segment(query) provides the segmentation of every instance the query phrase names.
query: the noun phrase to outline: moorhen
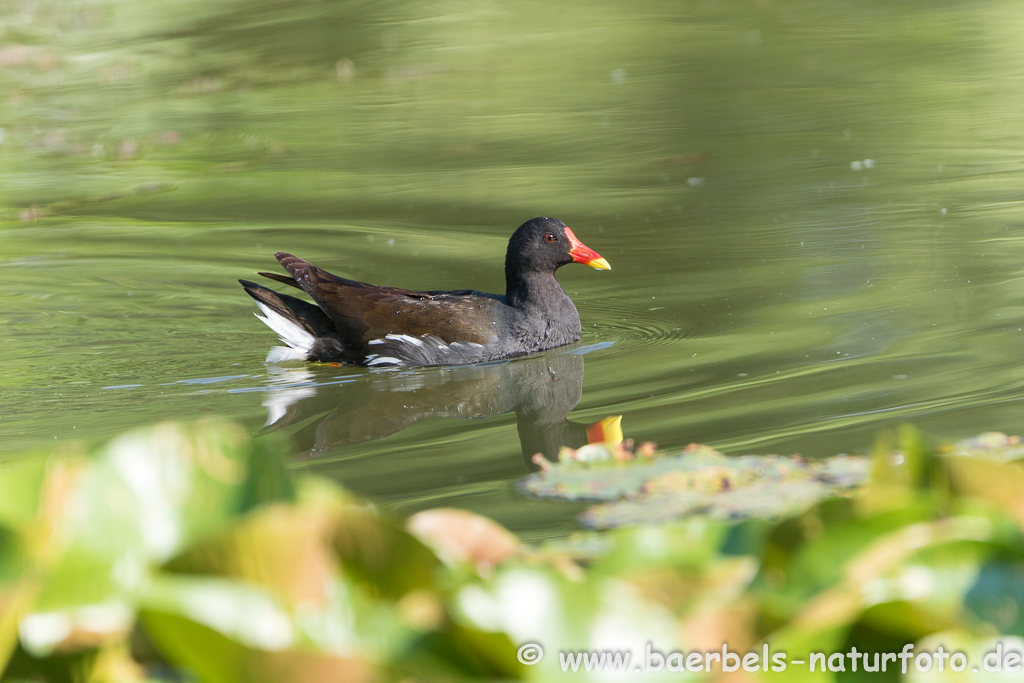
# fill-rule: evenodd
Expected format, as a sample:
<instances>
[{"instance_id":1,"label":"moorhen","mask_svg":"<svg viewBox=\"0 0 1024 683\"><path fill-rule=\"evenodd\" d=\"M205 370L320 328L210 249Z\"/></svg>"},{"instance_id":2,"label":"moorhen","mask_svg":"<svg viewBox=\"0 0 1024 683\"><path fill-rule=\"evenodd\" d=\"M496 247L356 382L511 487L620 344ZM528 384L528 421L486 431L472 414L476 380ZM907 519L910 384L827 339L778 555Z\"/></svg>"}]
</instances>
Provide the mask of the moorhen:
<instances>
[{"instance_id":1,"label":"moorhen","mask_svg":"<svg viewBox=\"0 0 1024 683\"><path fill-rule=\"evenodd\" d=\"M263 276L305 291L316 305L245 280L239 281L265 315L255 314L289 346L272 348L267 361L297 360L353 362L375 367L389 366L457 365L512 358L572 343L580 339L581 325L577 309L553 276L560 266L576 261L604 271L611 268L605 259L579 241L568 227L558 219L539 217L522 224L509 239L505 263L506 289L505 296L469 290L419 292L364 283L335 276L291 254L279 252L274 255L289 274L259 272Z\"/></svg>"}]
</instances>

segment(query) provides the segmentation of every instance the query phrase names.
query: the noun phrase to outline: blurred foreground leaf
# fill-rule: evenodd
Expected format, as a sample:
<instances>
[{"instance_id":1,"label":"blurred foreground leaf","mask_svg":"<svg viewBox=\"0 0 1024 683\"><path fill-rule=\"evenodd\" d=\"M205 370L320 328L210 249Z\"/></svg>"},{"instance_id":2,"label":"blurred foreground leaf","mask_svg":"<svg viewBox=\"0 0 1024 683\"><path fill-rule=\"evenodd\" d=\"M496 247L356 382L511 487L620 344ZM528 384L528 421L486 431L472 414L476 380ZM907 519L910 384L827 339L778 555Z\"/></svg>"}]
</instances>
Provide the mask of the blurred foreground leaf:
<instances>
[{"instance_id":1,"label":"blurred foreground leaf","mask_svg":"<svg viewBox=\"0 0 1024 683\"><path fill-rule=\"evenodd\" d=\"M191 427L166 424L128 434L91 453L64 451L17 461L0 470L0 490L11 494L0 503L0 662L5 667L13 651L9 674L29 678L92 680L97 676L143 676L130 659L130 643L148 643L138 654L144 663L192 672L204 681L299 680L375 680L399 664L439 666L435 658L416 655L422 649L461 653L440 668L465 676L477 670L510 672L505 664L481 667L457 644L484 636L448 621L443 591L438 589L440 562L422 543L327 482L312 478L292 479L269 441L254 442L236 425L206 421ZM486 661L501 662L515 654L507 640Z\"/></svg>"},{"instance_id":2,"label":"blurred foreground leaf","mask_svg":"<svg viewBox=\"0 0 1024 683\"><path fill-rule=\"evenodd\" d=\"M631 443L587 446L522 482L523 489L548 498L602 500L586 513L590 525L610 527L536 545L524 544L496 522L464 510L440 509L417 512L404 528L326 480L291 475L268 442L253 442L236 426L208 421L191 427L165 424L126 435L91 453L73 448L0 466L0 544L0 652L6 680L83 681L197 680L212 683L255 681L372 681L565 680L559 653L585 651L645 654L650 647L677 665L681 653L786 651L794 659L814 653L899 651L906 643L932 648L944 637L980 659L1002 633L1004 645L1024 636L1024 471L1016 463L1014 437L987 435L940 450L910 427L880 435L870 458L840 457L814 462L779 456L728 457L700 445L670 456ZM837 680L848 673L792 667L785 672L747 672L751 678ZM515 656L520 645L542 644L549 656L527 667ZM672 671L673 677L719 676L721 661L709 671ZM574 675L585 681L601 678L583 667Z\"/></svg>"}]
</instances>

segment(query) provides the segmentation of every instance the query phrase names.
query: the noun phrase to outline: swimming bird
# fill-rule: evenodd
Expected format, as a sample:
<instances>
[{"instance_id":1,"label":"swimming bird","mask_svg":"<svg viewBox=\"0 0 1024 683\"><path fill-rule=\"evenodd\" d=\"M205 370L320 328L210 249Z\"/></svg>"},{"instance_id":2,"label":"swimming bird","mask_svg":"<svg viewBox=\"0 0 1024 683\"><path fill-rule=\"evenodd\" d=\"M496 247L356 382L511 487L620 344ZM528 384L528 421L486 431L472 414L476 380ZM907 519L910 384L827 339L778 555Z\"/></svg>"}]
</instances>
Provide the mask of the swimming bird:
<instances>
[{"instance_id":1,"label":"swimming bird","mask_svg":"<svg viewBox=\"0 0 1024 683\"><path fill-rule=\"evenodd\" d=\"M339 277L287 252L276 252L275 257L288 274L259 272L263 276L305 291L315 303L277 292L248 280L238 280L263 313L257 315L288 346L271 348L267 361L297 360L357 363L372 367L399 366L458 365L517 357L572 343L580 339L581 323L576 307L553 276L560 266L576 262L601 270L611 270L607 261L587 246L560 220L540 216L523 223L510 237L505 262L506 290L504 295L483 293L475 290L419 291L370 284Z\"/></svg>"}]
</instances>

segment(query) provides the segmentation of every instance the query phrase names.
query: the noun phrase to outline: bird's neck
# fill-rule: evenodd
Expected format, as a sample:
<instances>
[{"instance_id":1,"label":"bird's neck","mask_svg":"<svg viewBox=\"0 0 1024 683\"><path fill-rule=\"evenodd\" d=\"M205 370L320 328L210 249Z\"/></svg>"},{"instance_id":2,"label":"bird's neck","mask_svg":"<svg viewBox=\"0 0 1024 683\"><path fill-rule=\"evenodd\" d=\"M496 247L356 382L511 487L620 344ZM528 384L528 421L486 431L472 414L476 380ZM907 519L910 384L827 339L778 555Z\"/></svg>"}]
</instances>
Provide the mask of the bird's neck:
<instances>
[{"instance_id":1,"label":"bird's neck","mask_svg":"<svg viewBox=\"0 0 1024 683\"><path fill-rule=\"evenodd\" d=\"M551 272L541 272L533 271L513 273L506 269L506 303L511 306L519 308L526 308L549 305L560 302L567 296Z\"/></svg>"}]
</instances>

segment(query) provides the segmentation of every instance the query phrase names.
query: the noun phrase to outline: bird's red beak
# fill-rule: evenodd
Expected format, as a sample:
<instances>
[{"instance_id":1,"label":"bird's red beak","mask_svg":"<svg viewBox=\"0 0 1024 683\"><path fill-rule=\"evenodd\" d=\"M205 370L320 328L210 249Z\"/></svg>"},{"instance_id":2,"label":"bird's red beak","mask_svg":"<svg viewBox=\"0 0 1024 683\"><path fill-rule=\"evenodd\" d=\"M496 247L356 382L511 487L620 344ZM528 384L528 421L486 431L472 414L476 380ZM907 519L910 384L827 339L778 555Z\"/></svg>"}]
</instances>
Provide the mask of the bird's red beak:
<instances>
[{"instance_id":1,"label":"bird's red beak","mask_svg":"<svg viewBox=\"0 0 1024 683\"><path fill-rule=\"evenodd\" d=\"M564 231L571 244L571 248L569 252L574 261L601 270L610 270L610 265L604 258L581 242L567 226Z\"/></svg>"}]
</instances>

